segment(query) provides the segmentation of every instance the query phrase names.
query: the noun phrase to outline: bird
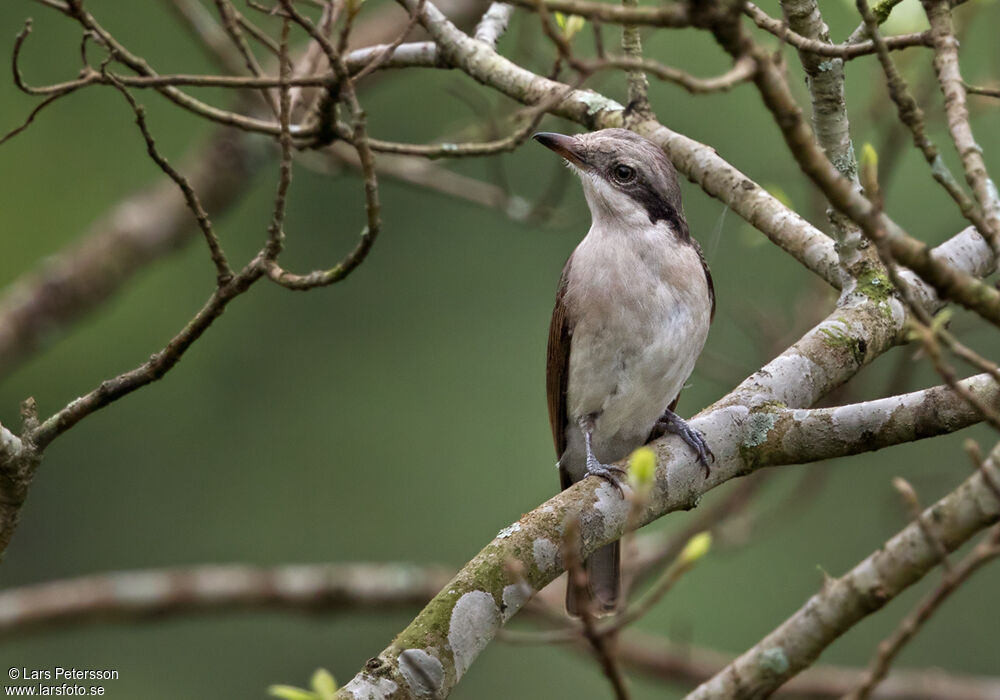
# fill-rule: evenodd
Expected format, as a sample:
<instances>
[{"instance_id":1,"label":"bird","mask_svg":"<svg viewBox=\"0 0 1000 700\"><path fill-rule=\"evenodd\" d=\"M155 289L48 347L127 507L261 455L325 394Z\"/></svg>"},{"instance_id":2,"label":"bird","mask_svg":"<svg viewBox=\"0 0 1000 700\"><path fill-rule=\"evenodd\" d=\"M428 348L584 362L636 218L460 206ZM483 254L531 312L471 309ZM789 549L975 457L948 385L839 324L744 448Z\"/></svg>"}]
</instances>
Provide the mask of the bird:
<instances>
[{"instance_id":1,"label":"bird","mask_svg":"<svg viewBox=\"0 0 1000 700\"><path fill-rule=\"evenodd\" d=\"M691 237L683 211L677 173L660 147L628 129L612 128L574 135L538 132L532 138L561 156L580 177L593 225L565 263L559 282L548 337L546 381L549 414L562 490L591 475L609 481L620 493L623 470L612 465L646 443L668 432L681 436L708 474L712 453L703 435L673 411L706 341L715 310L715 292L709 267L698 243ZM595 550L584 563L588 587L567 586L566 612L577 617L585 604L596 615L610 614L618 607L621 594L620 550L618 541Z\"/></svg>"}]
</instances>

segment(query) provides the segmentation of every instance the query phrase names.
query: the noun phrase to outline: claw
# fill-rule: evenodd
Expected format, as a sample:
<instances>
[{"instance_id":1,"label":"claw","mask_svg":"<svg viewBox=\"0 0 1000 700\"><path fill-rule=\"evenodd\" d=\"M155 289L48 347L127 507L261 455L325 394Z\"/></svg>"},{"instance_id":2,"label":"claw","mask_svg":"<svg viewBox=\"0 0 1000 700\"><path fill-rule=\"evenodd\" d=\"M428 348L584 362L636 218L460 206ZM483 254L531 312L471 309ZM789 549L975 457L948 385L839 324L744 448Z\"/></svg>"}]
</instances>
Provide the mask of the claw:
<instances>
[{"instance_id":1,"label":"claw","mask_svg":"<svg viewBox=\"0 0 1000 700\"><path fill-rule=\"evenodd\" d=\"M603 479L616 488L620 495L624 497L624 492L619 481L627 475L626 470L612 465L605 465L596 460L588 461L587 472L587 476L595 476Z\"/></svg>"},{"instance_id":2,"label":"claw","mask_svg":"<svg viewBox=\"0 0 1000 700\"><path fill-rule=\"evenodd\" d=\"M678 435L695 453L704 470L706 479L710 474L709 460L715 462L715 457L701 432L690 427L687 422L668 409L657 423L666 431Z\"/></svg>"}]
</instances>

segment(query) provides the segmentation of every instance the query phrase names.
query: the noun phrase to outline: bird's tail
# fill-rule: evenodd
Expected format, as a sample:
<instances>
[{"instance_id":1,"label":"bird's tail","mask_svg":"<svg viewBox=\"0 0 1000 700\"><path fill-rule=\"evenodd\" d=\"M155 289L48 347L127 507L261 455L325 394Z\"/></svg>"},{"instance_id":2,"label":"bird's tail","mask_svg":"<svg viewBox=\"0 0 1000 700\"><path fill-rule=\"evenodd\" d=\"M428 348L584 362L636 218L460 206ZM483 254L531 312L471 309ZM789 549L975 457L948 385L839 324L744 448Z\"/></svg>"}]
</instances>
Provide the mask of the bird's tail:
<instances>
[{"instance_id":1,"label":"bird's tail","mask_svg":"<svg viewBox=\"0 0 1000 700\"><path fill-rule=\"evenodd\" d=\"M567 586L566 608L569 615L580 616L580 610L589 602L591 613L598 615L610 613L617 607L620 595L621 584L620 563L620 543L616 541L595 551L584 563L588 584L584 590L580 590L570 581Z\"/></svg>"}]
</instances>

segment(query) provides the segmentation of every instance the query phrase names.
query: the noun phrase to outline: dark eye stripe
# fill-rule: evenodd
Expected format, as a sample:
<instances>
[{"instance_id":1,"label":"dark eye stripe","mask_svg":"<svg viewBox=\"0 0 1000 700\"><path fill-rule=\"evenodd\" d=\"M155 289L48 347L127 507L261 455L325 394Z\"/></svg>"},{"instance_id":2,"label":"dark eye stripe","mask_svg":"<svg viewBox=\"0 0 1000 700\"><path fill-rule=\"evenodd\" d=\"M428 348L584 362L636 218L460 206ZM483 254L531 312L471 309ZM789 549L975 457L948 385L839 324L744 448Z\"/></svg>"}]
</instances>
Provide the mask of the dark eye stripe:
<instances>
[{"instance_id":1,"label":"dark eye stripe","mask_svg":"<svg viewBox=\"0 0 1000 700\"><path fill-rule=\"evenodd\" d=\"M630 197L643 207L649 217L651 223L654 224L658 221L665 221L681 240L688 240L690 235L685 221L678 211L661 196L651 188L648 183L640 181L636 186L626 192Z\"/></svg>"}]
</instances>

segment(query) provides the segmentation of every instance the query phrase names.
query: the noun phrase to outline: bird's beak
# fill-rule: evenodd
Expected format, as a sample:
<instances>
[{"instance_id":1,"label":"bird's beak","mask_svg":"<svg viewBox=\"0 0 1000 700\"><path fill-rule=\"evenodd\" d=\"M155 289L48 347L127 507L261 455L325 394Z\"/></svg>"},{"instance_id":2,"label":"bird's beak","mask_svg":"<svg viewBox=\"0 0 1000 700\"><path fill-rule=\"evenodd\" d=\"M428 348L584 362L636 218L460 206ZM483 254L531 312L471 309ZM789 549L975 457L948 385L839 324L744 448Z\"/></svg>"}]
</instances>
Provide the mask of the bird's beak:
<instances>
[{"instance_id":1,"label":"bird's beak","mask_svg":"<svg viewBox=\"0 0 1000 700\"><path fill-rule=\"evenodd\" d=\"M555 152L571 163L581 168L586 168L589 166L583 156L583 152L578 142L574 137L556 133L548 132L538 132L532 137L539 143Z\"/></svg>"}]
</instances>

